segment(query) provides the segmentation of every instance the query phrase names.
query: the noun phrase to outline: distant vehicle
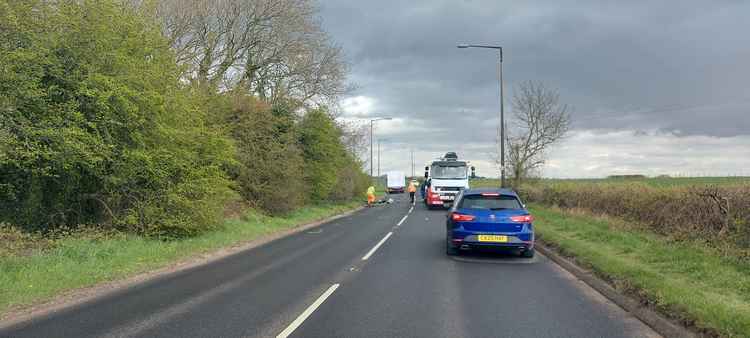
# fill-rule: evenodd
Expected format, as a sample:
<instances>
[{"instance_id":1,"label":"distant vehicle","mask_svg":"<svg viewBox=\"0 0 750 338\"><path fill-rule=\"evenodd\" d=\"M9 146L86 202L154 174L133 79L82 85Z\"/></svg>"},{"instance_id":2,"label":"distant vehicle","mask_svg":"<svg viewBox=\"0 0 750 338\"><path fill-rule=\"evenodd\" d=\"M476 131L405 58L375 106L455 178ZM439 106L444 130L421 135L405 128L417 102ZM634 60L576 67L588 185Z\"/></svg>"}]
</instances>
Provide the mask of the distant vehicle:
<instances>
[{"instance_id":1,"label":"distant vehicle","mask_svg":"<svg viewBox=\"0 0 750 338\"><path fill-rule=\"evenodd\" d=\"M466 250L476 248L495 248L519 250L522 257L530 258L534 256L535 252L534 246L535 240L533 224L533 217L525 207L516 193L509 189L486 188L464 190L458 197L455 204L449 211L446 224L446 254L451 255L459 254L460 250Z\"/></svg>"},{"instance_id":2,"label":"distant vehicle","mask_svg":"<svg viewBox=\"0 0 750 338\"><path fill-rule=\"evenodd\" d=\"M405 185L406 179L404 173L399 171L391 171L386 173L386 185L388 193L404 193L405 189Z\"/></svg>"},{"instance_id":3,"label":"distant vehicle","mask_svg":"<svg viewBox=\"0 0 750 338\"><path fill-rule=\"evenodd\" d=\"M428 208L441 207L449 206L454 200L456 196L461 190L469 188L469 162L458 160L458 155L454 152L447 152L444 157L432 162L430 166L425 167L425 179L427 179L424 190L424 200ZM474 167L471 167L473 176Z\"/></svg>"}]
</instances>

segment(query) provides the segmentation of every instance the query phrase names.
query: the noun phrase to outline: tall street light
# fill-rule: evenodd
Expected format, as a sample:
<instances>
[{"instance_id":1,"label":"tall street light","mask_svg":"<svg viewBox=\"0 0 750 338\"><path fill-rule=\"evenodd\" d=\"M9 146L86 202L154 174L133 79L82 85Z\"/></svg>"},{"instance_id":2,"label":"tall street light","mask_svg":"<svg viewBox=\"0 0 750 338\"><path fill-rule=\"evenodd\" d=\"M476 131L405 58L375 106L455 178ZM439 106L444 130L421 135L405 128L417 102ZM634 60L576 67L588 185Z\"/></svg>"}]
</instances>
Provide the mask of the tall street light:
<instances>
[{"instance_id":1,"label":"tall street light","mask_svg":"<svg viewBox=\"0 0 750 338\"><path fill-rule=\"evenodd\" d=\"M498 50L499 54L499 70L500 92L500 138L501 148L500 152L501 168L501 187L505 187L506 183L505 166L505 135L504 112L504 95L503 72L503 50L501 46L488 45L458 44L457 48L481 48Z\"/></svg>"},{"instance_id":2,"label":"tall street light","mask_svg":"<svg viewBox=\"0 0 750 338\"><path fill-rule=\"evenodd\" d=\"M390 117L378 117L380 118L375 118L370 120L370 171L370 175L372 179L374 173L373 170L373 128L374 122L385 120L392 120L392 118Z\"/></svg>"},{"instance_id":3,"label":"tall street light","mask_svg":"<svg viewBox=\"0 0 750 338\"><path fill-rule=\"evenodd\" d=\"M379 138L378 140L377 149L377 169L378 177L382 176L381 175L381 165L380 167L381 159L381 141L385 141Z\"/></svg>"}]
</instances>

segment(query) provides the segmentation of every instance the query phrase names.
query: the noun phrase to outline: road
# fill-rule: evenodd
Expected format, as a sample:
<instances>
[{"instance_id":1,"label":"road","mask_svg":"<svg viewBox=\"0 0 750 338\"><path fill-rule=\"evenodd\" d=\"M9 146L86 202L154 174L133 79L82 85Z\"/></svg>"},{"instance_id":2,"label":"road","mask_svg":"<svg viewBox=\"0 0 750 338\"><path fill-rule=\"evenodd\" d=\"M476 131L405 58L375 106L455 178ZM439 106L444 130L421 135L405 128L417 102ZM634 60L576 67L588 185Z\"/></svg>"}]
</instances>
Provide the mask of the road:
<instances>
[{"instance_id":1,"label":"road","mask_svg":"<svg viewBox=\"0 0 750 338\"><path fill-rule=\"evenodd\" d=\"M279 335L294 337L659 337L655 332L541 255L529 260L506 255L466 255L451 259L444 254L445 211L431 211L418 204L412 210L404 195L399 195L394 204L371 208L206 265L162 277L77 306L0 331L0 337L275 337Z\"/></svg>"}]
</instances>

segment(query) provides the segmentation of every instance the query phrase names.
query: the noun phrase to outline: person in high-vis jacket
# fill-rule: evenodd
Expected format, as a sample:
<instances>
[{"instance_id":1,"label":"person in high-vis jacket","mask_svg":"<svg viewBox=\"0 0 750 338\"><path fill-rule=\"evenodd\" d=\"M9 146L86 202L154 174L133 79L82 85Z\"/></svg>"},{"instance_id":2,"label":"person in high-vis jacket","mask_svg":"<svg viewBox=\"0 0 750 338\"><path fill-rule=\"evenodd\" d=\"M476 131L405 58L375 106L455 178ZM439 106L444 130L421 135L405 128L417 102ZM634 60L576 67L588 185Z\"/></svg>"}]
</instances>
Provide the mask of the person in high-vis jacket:
<instances>
[{"instance_id":1,"label":"person in high-vis jacket","mask_svg":"<svg viewBox=\"0 0 750 338\"><path fill-rule=\"evenodd\" d=\"M373 186L369 186L367 190L367 201L368 207L371 207L372 205L375 201L375 187Z\"/></svg>"},{"instance_id":2,"label":"person in high-vis jacket","mask_svg":"<svg viewBox=\"0 0 750 338\"><path fill-rule=\"evenodd\" d=\"M415 202L415 194L417 189L414 181L410 181L410 182L407 189L408 193L409 191L411 203L414 204Z\"/></svg>"}]
</instances>

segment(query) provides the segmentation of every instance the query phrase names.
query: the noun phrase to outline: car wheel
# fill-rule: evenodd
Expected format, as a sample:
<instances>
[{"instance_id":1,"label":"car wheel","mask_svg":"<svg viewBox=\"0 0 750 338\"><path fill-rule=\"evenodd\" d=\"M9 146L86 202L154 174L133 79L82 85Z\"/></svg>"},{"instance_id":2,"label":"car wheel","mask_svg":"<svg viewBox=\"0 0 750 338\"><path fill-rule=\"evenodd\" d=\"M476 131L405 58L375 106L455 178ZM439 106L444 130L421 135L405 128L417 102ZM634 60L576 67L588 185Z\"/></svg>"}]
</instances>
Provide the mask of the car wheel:
<instances>
[{"instance_id":1,"label":"car wheel","mask_svg":"<svg viewBox=\"0 0 750 338\"><path fill-rule=\"evenodd\" d=\"M533 258L535 254L535 250L532 248L533 249L528 249L521 252L521 256L525 258Z\"/></svg>"},{"instance_id":2,"label":"car wheel","mask_svg":"<svg viewBox=\"0 0 750 338\"><path fill-rule=\"evenodd\" d=\"M451 244L449 239L447 237L446 242L446 255L451 256L455 256L459 254L459 253L458 249Z\"/></svg>"}]
</instances>

